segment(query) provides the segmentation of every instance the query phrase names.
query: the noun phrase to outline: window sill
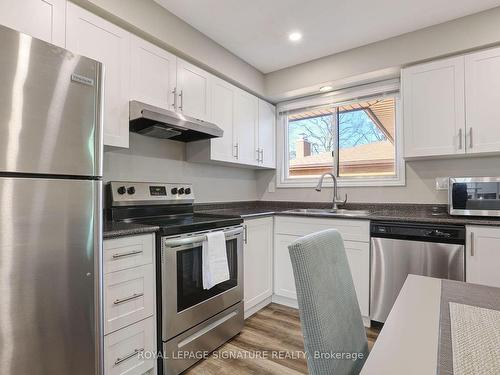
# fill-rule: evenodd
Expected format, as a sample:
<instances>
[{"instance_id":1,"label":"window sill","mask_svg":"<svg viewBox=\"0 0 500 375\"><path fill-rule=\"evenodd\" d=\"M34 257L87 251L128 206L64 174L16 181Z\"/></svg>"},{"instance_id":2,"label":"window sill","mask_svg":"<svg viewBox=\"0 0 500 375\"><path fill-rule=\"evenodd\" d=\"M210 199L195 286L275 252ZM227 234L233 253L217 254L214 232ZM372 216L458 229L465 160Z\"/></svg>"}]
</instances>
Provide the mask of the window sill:
<instances>
[{"instance_id":1,"label":"window sill","mask_svg":"<svg viewBox=\"0 0 500 375\"><path fill-rule=\"evenodd\" d=\"M381 179L341 179L338 180L338 188L351 187L379 187L402 186L406 186L405 178ZM289 179L278 181L276 188L315 188L317 185L319 180L319 176L315 178ZM330 178L327 182L326 178L322 186L327 187L333 187L333 183Z\"/></svg>"}]
</instances>

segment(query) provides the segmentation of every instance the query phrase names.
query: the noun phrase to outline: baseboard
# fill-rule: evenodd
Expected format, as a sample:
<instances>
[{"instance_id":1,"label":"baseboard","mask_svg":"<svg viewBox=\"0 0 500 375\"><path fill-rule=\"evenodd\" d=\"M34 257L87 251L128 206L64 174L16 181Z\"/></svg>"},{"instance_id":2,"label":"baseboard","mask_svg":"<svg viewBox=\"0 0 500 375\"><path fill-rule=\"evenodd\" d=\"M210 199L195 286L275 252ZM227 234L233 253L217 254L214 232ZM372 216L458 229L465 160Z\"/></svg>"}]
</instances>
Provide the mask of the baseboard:
<instances>
[{"instance_id":1,"label":"baseboard","mask_svg":"<svg viewBox=\"0 0 500 375\"><path fill-rule=\"evenodd\" d=\"M298 308L298 304L297 300L290 298L277 295L273 294L272 298L272 302L294 308Z\"/></svg>"},{"instance_id":2,"label":"baseboard","mask_svg":"<svg viewBox=\"0 0 500 375\"><path fill-rule=\"evenodd\" d=\"M244 314L244 319L246 319L260 310L268 305L272 302L272 297L267 297L266 299L251 307L247 309L245 309Z\"/></svg>"}]
</instances>

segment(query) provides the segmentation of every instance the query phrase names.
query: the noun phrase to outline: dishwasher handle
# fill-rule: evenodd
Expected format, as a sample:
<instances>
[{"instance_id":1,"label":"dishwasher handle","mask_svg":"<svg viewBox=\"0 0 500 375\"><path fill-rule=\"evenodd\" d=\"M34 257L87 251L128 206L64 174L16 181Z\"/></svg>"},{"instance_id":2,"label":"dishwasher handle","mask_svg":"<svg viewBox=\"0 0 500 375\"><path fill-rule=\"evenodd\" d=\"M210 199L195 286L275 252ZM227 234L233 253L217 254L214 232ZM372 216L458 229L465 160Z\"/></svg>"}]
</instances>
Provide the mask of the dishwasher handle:
<instances>
[{"instance_id":1,"label":"dishwasher handle","mask_svg":"<svg viewBox=\"0 0 500 375\"><path fill-rule=\"evenodd\" d=\"M465 245L465 239L466 235L465 226L461 225L439 225L412 223L375 222L371 222L371 238L384 238L437 243L443 243Z\"/></svg>"}]
</instances>

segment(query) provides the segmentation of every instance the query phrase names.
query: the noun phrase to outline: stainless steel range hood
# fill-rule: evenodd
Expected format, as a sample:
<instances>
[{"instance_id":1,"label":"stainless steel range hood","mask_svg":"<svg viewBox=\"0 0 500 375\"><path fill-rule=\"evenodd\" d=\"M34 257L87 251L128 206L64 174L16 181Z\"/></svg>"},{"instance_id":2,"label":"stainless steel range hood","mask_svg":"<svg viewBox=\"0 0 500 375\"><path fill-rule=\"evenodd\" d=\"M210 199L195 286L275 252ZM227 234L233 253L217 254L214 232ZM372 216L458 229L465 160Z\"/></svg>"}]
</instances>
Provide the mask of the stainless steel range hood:
<instances>
[{"instance_id":1,"label":"stainless steel range hood","mask_svg":"<svg viewBox=\"0 0 500 375\"><path fill-rule=\"evenodd\" d=\"M129 105L130 125L130 131L151 137L175 140L184 142L188 142L218 137L223 137L223 130L213 123L202 121L171 110L167 110L137 101L130 101Z\"/></svg>"}]
</instances>

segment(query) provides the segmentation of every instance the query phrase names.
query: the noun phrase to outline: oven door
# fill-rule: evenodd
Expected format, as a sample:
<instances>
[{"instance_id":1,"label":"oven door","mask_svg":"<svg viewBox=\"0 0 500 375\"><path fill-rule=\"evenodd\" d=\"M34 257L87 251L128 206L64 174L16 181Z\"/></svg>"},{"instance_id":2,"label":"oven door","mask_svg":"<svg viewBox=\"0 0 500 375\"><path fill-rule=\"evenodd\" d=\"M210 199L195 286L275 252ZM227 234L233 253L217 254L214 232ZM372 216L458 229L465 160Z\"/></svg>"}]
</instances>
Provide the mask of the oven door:
<instances>
[{"instance_id":1,"label":"oven door","mask_svg":"<svg viewBox=\"0 0 500 375\"><path fill-rule=\"evenodd\" d=\"M243 297L243 227L224 228L230 277L228 281L223 282L208 290L203 289L202 264L202 246L206 232L194 233L173 237L166 237L162 239L161 267L162 309L162 340L166 341L241 301Z\"/></svg>"}]
</instances>

